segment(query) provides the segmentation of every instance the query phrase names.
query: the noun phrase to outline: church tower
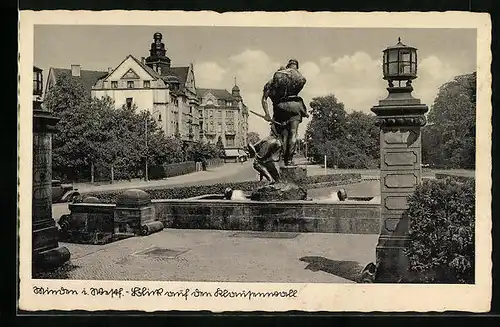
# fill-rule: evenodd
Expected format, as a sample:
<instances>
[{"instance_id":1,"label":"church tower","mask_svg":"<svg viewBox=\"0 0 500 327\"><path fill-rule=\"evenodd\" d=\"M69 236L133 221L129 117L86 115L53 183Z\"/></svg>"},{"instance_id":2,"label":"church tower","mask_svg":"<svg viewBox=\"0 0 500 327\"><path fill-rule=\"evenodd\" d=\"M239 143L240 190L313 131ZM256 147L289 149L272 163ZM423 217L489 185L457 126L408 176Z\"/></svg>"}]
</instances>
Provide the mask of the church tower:
<instances>
[{"instance_id":1,"label":"church tower","mask_svg":"<svg viewBox=\"0 0 500 327\"><path fill-rule=\"evenodd\" d=\"M166 74L170 71L171 63L170 58L166 56L166 50L165 45L162 41L162 33L156 32L153 37L154 42L151 45L150 52L150 56L145 59L145 64L161 75Z\"/></svg>"}]
</instances>

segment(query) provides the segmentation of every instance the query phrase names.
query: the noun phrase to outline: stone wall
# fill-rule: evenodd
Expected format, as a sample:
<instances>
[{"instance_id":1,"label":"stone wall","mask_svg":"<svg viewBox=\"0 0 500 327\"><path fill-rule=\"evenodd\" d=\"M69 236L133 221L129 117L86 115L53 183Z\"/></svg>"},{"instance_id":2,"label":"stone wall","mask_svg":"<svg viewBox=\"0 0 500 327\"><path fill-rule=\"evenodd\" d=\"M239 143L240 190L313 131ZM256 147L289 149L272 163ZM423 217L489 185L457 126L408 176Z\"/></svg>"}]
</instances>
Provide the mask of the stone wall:
<instances>
[{"instance_id":1,"label":"stone wall","mask_svg":"<svg viewBox=\"0 0 500 327\"><path fill-rule=\"evenodd\" d=\"M320 203L312 201L255 202L247 201L215 200L152 200L156 210L156 219L163 222L165 228L195 229L236 230L261 231L307 232L362 234L378 234L380 229L380 205L376 203L353 202L344 204L338 203Z\"/></svg>"}]
</instances>

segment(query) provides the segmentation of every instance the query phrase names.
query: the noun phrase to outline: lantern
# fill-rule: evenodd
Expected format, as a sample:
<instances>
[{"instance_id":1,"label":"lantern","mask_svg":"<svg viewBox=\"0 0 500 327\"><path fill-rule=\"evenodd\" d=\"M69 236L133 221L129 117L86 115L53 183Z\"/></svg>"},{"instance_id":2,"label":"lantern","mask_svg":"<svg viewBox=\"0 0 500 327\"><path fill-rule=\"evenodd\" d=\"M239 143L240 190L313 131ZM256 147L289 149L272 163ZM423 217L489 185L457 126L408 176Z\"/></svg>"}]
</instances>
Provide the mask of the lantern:
<instances>
[{"instance_id":1,"label":"lantern","mask_svg":"<svg viewBox=\"0 0 500 327\"><path fill-rule=\"evenodd\" d=\"M411 81L417 77L417 49L406 45L401 42L401 38L398 38L398 43L385 49L383 52L383 73L384 79L388 81L390 87L404 87L401 82L406 81L406 87L411 87ZM399 85L395 86L394 84L395 80Z\"/></svg>"}]
</instances>

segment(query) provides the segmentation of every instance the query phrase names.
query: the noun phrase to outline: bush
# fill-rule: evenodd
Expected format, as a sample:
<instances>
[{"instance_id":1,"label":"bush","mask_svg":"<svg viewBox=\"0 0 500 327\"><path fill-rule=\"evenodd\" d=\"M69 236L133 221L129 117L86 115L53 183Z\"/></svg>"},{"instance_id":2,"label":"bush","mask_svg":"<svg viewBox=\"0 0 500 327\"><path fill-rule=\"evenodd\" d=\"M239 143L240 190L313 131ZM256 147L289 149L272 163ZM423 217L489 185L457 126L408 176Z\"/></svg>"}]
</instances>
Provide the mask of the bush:
<instances>
[{"instance_id":1,"label":"bush","mask_svg":"<svg viewBox=\"0 0 500 327\"><path fill-rule=\"evenodd\" d=\"M173 177L186 174L191 173L196 171L196 163L193 161L189 161L187 162L186 162L170 164L163 165L165 175L163 176L166 177Z\"/></svg>"},{"instance_id":2,"label":"bush","mask_svg":"<svg viewBox=\"0 0 500 327\"><path fill-rule=\"evenodd\" d=\"M409 234L410 241L406 253L409 259L409 268L415 282L446 283L474 283L474 262L475 258L474 245L475 210L475 190L474 179L468 179L461 181L451 178L446 178L441 180L428 180L423 182L409 198L408 216L410 225Z\"/></svg>"}]
</instances>

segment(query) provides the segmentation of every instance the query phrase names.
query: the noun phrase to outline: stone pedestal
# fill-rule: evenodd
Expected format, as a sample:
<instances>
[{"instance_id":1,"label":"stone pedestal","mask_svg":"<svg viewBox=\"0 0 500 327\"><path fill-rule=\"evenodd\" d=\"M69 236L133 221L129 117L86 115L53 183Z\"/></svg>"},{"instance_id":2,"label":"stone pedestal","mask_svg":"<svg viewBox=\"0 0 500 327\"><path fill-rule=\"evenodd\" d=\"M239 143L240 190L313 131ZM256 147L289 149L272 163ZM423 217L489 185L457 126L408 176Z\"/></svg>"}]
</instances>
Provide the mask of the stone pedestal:
<instances>
[{"instance_id":1,"label":"stone pedestal","mask_svg":"<svg viewBox=\"0 0 500 327\"><path fill-rule=\"evenodd\" d=\"M292 166L285 166L280 168L280 181L276 183L267 185L259 188L252 193L250 199L257 201L278 201L301 200L305 200L307 197L307 189L301 186L307 175L306 169L304 167Z\"/></svg>"},{"instance_id":2,"label":"stone pedestal","mask_svg":"<svg viewBox=\"0 0 500 327\"><path fill-rule=\"evenodd\" d=\"M33 116L33 171L32 216L32 258L34 271L53 268L60 266L70 259L70 254L66 247L59 247L58 240L58 230L52 215L52 190L51 185L52 177L51 136L58 119L50 115L50 112L34 109Z\"/></svg>"},{"instance_id":3,"label":"stone pedestal","mask_svg":"<svg viewBox=\"0 0 500 327\"><path fill-rule=\"evenodd\" d=\"M130 189L121 194L117 199L114 214L114 235L123 234L128 234L141 235L144 230L149 230L148 225L149 225L156 221L155 209L151 202L149 194L139 189Z\"/></svg>"},{"instance_id":4,"label":"stone pedestal","mask_svg":"<svg viewBox=\"0 0 500 327\"><path fill-rule=\"evenodd\" d=\"M415 192L415 187L421 183L422 174L421 169L421 128L426 122L424 114L428 111L428 107L411 96L411 88L400 88L395 90L389 89L390 94L388 98L380 101L379 105L371 109L377 114L376 121L380 129L380 154L381 162L380 166L381 214L381 222L380 235L376 249L376 267L375 282L398 282L407 275L408 261L403 251L408 242L408 219L406 215L407 203L407 197Z\"/></svg>"}]
</instances>

